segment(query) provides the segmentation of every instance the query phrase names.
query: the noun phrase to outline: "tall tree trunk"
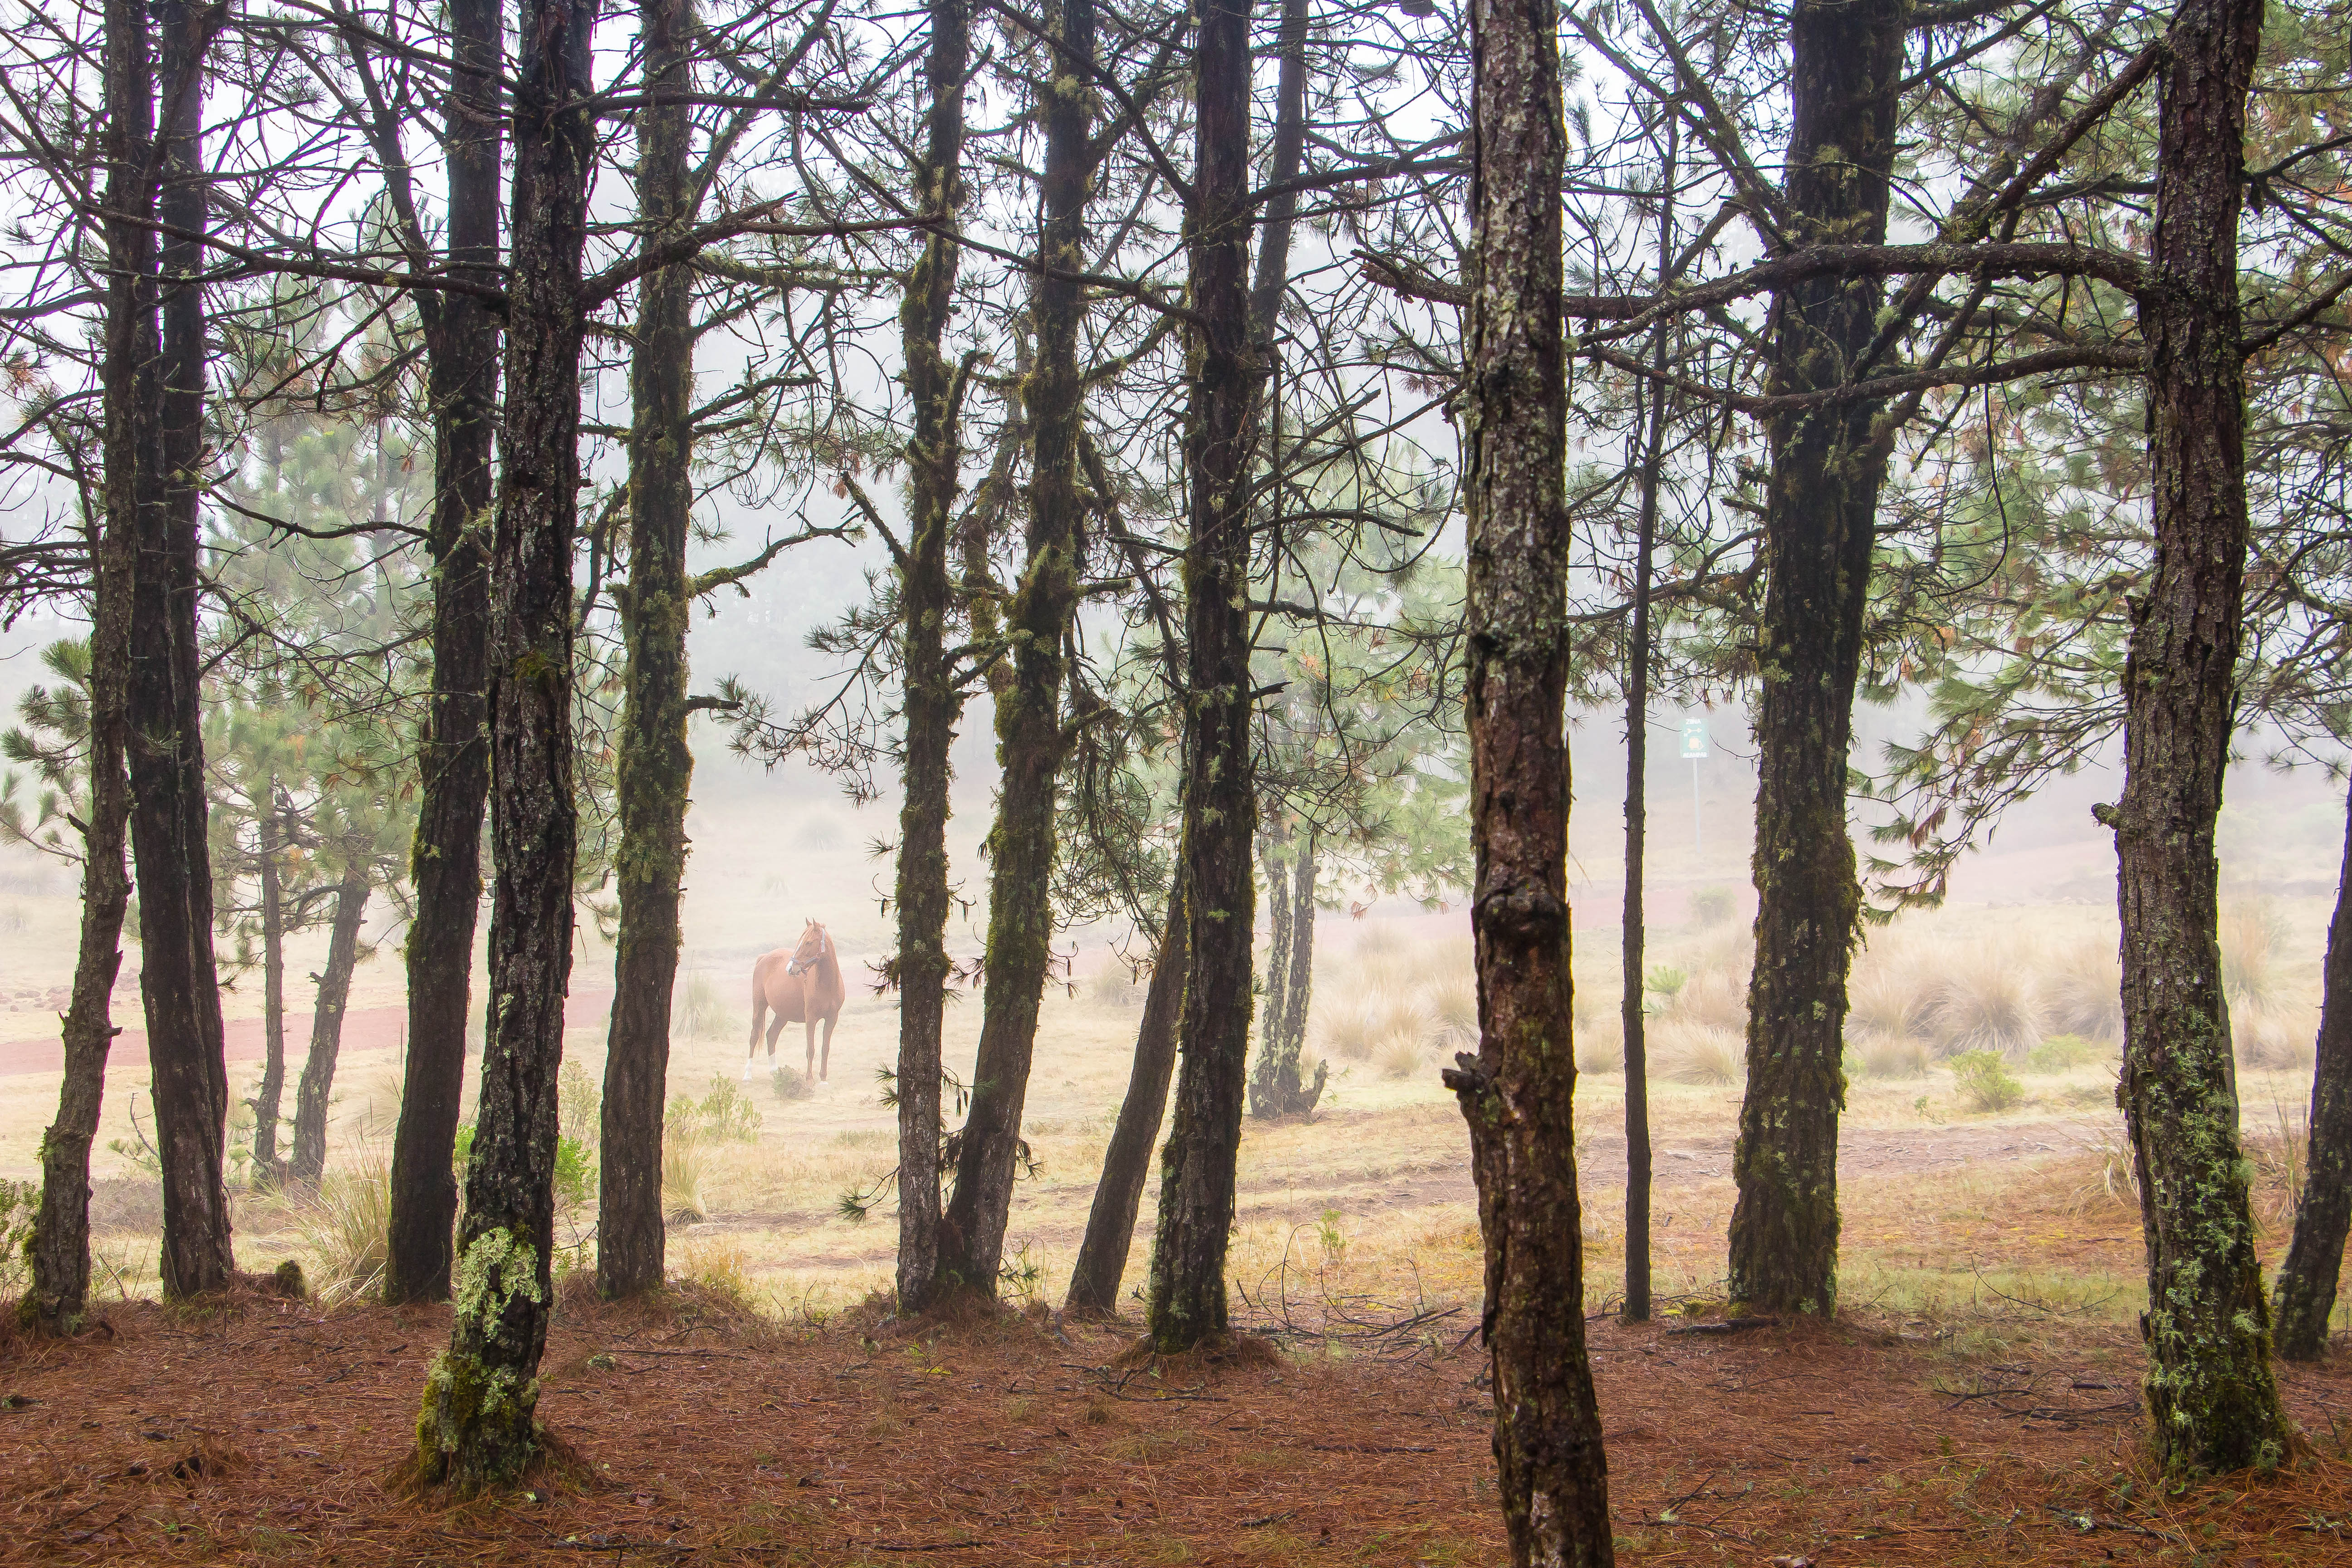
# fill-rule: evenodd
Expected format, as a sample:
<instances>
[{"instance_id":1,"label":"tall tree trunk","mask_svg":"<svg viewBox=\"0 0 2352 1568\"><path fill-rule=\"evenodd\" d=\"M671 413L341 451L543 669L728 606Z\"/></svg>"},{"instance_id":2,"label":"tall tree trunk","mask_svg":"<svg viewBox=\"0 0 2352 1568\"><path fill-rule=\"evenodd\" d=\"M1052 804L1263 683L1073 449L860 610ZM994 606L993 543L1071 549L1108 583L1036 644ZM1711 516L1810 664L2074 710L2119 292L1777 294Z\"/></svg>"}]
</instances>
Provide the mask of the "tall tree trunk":
<instances>
[{"instance_id":1,"label":"tall tree trunk","mask_svg":"<svg viewBox=\"0 0 2352 1568\"><path fill-rule=\"evenodd\" d=\"M2323 998L2311 1107L2307 1123L2307 1168L2290 1246L2275 1283L2275 1350L2284 1359L2316 1360L2324 1352L2342 1266L2347 1228L2352 1226L2352 801L2347 801L2347 844L2325 962Z\"/></svg>"},{"instance_id":2,"label":"tall tree trunk","mask_svg":"<svg viewBox=\"0 0 2352 1568\"><path fill-rule=\"evenodd\" d=\"M1833 409L1781 416L1770 426L1772 467L1763 532L1768 590L1759 645L1763 678L1755 724L1760 757L1752 868L1759 898L1747 1041L1748 1077L1734 1166L1738 1191L1729 1237L1729 1293L1748 1310L1828 1314L1835 1310L1837 1238L1836 1154L1847 981L1860 894L1846 813L1847 756L1874 542L1875 505L1888 449L1873 434L1877 405L1856 401ZM1881 243L1885 234L1908 7L1906 0L1801 0L1790 12L1792 117L1786 193L1796 243ZM1788 394L1837 384L1856 372L1876 332L1882 282L1825 279L1790 289L1776 299L1770 389Z\"/></svg>"},{"instance_id":3,"label":"tall tree trunk","mask_svg":"<svg viewBox=\"0 0 2352 1568\"><path fill-rule=\"evenodd\" d=\"M359 957L359 940L372 889L369 867L362 858L347 870L336 894L326 967L318 975L312 1030L304 1068L299 1082L289 1175L293 1182L315 1186L324 1171L329 1107L352 980Z\"/></svg>"},{"instance_id":4,"label":"tall tree trunk","mask_svg":"<svg viewBox=\"0 0 2352 1568\"><path fill-rule=\"evenodd\" d=\"M416 907L406 942L408 1015L406 1066L393 1153L384 1297L391 1303L446 1298L457 1200L452 1157L462 1102L471 968L481 889L481 834L489 775L487 701L490 602L488 545L500 337L499 320L478 298L453 292L440 298L426 335L427 374L434 424L436 491L427 542L434 563L431 706L420 760L421 805L411 859ZM450 0L446 9L454 60L444 153L448 172L447 263L457 275L479 282L498 281L502 91L499 83L501 22L499 0Z\"/></svg>"},{"instance_id":5,"label":"tall tree trunk","mask_svg":"<svg viewBox=\"0 0 2352 1568\"><path fill-rule=\"evenodd\" d=\"M1319 876L1318 836L1309 827L1292 867L1291 906L1291 952L1287 966L1287 986L1279 1044L1288 1063L1292 1088L1296 1090L1311 1002L1317 912L1316 890ZM1311 1110L1324 1085L1327 1064L1320 1064L1312 1093L1301 1110Z\"/></svg>"},{"instance_id":6,"label":"tall tree trunk","mask_svg":"<svg viewBox=\"0 0 2352 1568\"><path fill-rule=\"evenodd\" d=\"M960 414L965 374L945 362L940 345L952 309L960 247L953 222L965 193L961 167L970 37L970 0L929 0L926 142L912 172L921 211L937 221L906 281L900 313L902 350L913 418L908 445L908 537L899 588L902 624L903 792L896 889L900 1034L897 1075L900 1213L896 1282L898 1311L909 1315L930 1306L938 1284L943 1240L940 1186L941 1033L950 963L944 943L950 898L945 833L950 809L950 753L961 705L944 637L954 606L950 565L961 449Z\"/></svg>"},{"instance_id":7,"label":"tall tree trunk","mask_svg":"<svg viewBox=\"0 0 2352 1568\"><path fill-rule=\"evenodd\" d=\"M105 1069L115 1029L110 1010L129 892L125 854L130 796L125 769L125 720L136 548L161 467L158 302L153 231L139 220L153 211L154 191L148 175L152 145L153 101L145 7L137 0L107 0L104 16L107 287L103 368L102 499L88 525L93 568L88 823L84 835L83 901L71 999L63 1024L64 1070L58 1115L42 1140L42 1195L30 1253L33 1325L45 1335L74 1332L86 1310L89 1276L89 1156L102 1109Z\"/></svg>"},{"instance_id":8,"label":"tall tree trunk","mask_svg":"<svg viewBox=\"0 0 2352 1568\"><path fill-rule=\"evenodd\" d=\"M1259 1022L1260 1056L1249 1084L1249 1113L1267 1118L1312 1110L1327 1076L1319 1073L1311 1093L1302 1088L1297 1058L1305 1025L1303 1011L1293 1017L1293 1001L1303 1010L1306 978L1300 964L1311 962L1313 900L1300 907L1293 888L1282 885L1286 869L1292 883L1312 862L1310 828L1298 854L1268 859L1268 895L1274 912L1265 1010ZM1307 0L1284 0L1279 28L1276 118L1268 178L1276 184L1296 178L1302 168L1305 139L1309 11ZM1276 346L1297 206L1297 192L1281 190L1265 200L1249 308L1251 340L1272 358ZM1281 445L1278 417L1270 437L1276 449ZM1276 843L1289 844L1294 835L1286 829ZM1272 454L1276 467L1283 459L1278 449Z\"/></svg>"},{"instance_id":9,"label":"tall tree trunk","mask_svg":"<svg viewBox=\"0 0 2352 1568\"><path fill-rule=\"evenodd\" d=\"M2150 469L2156 557L2145 595L2134 601L2126 676L2126 782L2119 807L2102 813L2117 835L2126 1052L2117 1094L2134 1142L2147 1243L2149 1306L2141 1321L2150 1362L2145 1389L2154 1447L2168 1468L2219 1472L2284 1459L2294 1441L2270 1371L2270 1329L2239 1138L2230 1028L2221 972L2214 834L2232 724L2249 526L2243 468L2244 397L2237 240L2247 96L2262 33L2262 0L2186 0L2173 23L2161 82L2152 279L2139 304L2143 336L2149 346Z\"/></svg>"},{"instance_id":10,"label":"tall tree trunk","mask_svg":"<svg viewBox=\"0 0 2352 1568\"><path fill-rule=\"evenodd\" d=\"M153 10L160 84L163 189L155 207L160 222L180 231L162 242L160 476L152 505L142 507L131 632L127 745L142 951L142 990L148 1029L163 1196L163 1287L168 1299L225 1289L233 1274L229 1201L224 1176L228 1089L212 933L211 879L201 735L197 610L205 345L199 240L207 217L201 136L207 14L182 0L164 0Z\"/></svg>"},{"instance_id":11,"label":"tall tree trunk","mask_svg":"<svg viewBox=\"0 0 2352 1568\"><path fill-rule=\"evenodd\" d=\"M1282 852L1289 838L1286 830L1278 829L1264 837L1260 858L1265 873L1269 910L1269 951L1258 1021L1259 1054L1252 1071L1249 1089L1249 1114L1260 1117L1276 1115L1270 1103L1275 1062L1287 1003L1292 938L1289 861Z\"/></svg>"},{"instance_id":12,"label":"tall tree trunk","mask_svg":"<svg viewBox=\"0 0 2352 1568\"><path fill-rule=\"evenodd\" d=\"M1666 328L1663 322L1654 331L1651 360L1659 375L1649 384L1639 470L1633 612L1627 658L1626 864L1622 917L1622 1025L1623 1039L1627 1154L1625 1279L1622 1316L1628 1321L1647 1321L1652 1312L1651 1205L1652 1172L1645 1033L1645 868L1647 714L1653 645L1652 616L1653 561L1662 472L1665 414ZM1661 292L1671 286L1675 237L1674 206L1680 121L1669 114L1661 181L1658 275Z\"/></svg>"},{"instance_id":13,"label":"tall tree trunk","mask_svg":"<svg viewBox=\"0 0 2352 1568\"><path fill-rule=\"evenodd\" d=\"M263 808L256 816L263 949L265 1059L263 1074L253 1104L255 1118L253 1158L257 1176L272 1181L278 1175L278 1125L281 1114L286 1067L285 1015L283 847L276 794L276 779L267 780Z\"/></svg>"},{"instance_id":14,"label":"tall tree trunk","mask_svg":"<svg viewBox=\"0 0 2352 1568\"><path fill-rule=\"evenodd\" d=\"M1013 680L996 694L994 715L1002 777L990 847L991 877L982 1024L939 1268L974 1292L992 1296L1001 1267L1042 992L1052 954L1056 782L1073 737L1061 714L1066 655L1079 596L1084 501L1077 480L1078 438L1085 396L1076 357L1085 314L1086 212L1094 160L1089 148L1095 50L1095 0L1059 0L1050 69L1041 91L1045 145L1041 186L1040 268L1034 296L1036 365L1022 385L1033 450L1025 564L1004 628L1013 643Z\"/></svg>"},{"instance_id":15,"label":"tall tree trunk","mask_svg":"<svg viewBox=\"0 0 2352 1568\"><path fill-rule=\"evenodd\" d=\"M687 734L688 594L686 556L692 500L694 344L691 268L679 265L651 274L640 282L638 328L630 368L634 416L629 439L630 565L626 591L618 595L628 658L617 766L619 931L603 1106L600 1157L597 1283L600 1294L614 1299L658 1287L664 1279L665 1231L661 1199L662 1142L671 1007L680 942L679 905L688 847L685 822L693 763ZM688 162L690 149L689 47L697 26L693 0L644 0L641 31L646 86L681 97L638 110L636 182L644 245L674 236L694 220Z\"/></svg>"},{"instance_id":16,"label":"tall tree trunk","mask_svg":"<svg viewBox=\"0 0 2352 1568\"><path fill-rule=\"evenodd\" d=\"M501 486L493 541L489 710L495 862L489 957L491 1008L459 1247L451 1342L430 1373L416 1431L419 1476L462 1492L514 1483L536 1453L537 1372L548 1326L564 1000L571 964L577 832L573 783L572 565L579 482L580 354L584 328L582 269L587 187L596 153L591 110L594 0L527 0L520 17L510 232L512 242Z\"/></svg>"},{"instance_id":17,"label":"tall tree trunk","mask_svg":"<svg viewBox=\"0 0 2352 1568\"><path fill-rule=\"evenodd\" d=\"M1468 713L1475 879L1473 915L1481 1027L1480 1048L1443 1075L1467 1119L1486 1257L1482 1330L1490 1360L1500 1496L1513 1563L1606 1565L1612 1562L1605 1460L1584 1334L1580 1219L1574 1147L1570 923L1565 877L1570 787L1563 706L1570 643L1564 592L1570 536L1564 500L1567 383L1562 335L1560 184L1565 148L1555 8L1548 1L1476 0L1472 8L1473 95L1472 269L1465 468L1468 540Z\"/></svg>"},{"instance_id":18,"label":"tall tree trunk","mask_svg":"<svg viewBox=\"0 0 2352 1568\"><path fill-rule=\"evenodd\" d=\"M1190 532L1181 564L1187 652L1187 702L1181 839L1189 951L1173 1123L1165 1152L1147 1315L1150 1342L1162 1353L1180 1352L1224 1335L1227 1322L1226 1258L1232 1221L1252 1009L1255 878L1250 851L1257 817L1250 744L1253 691L1246 600L1251 555L1248 498L1265 361L1251 333L1248 306L1250 0L1203 0L1195 56L1197 164L1184 226L1192 310L1190 390L1183 448Z\"/></svg>"},{"instance_id":19,"label":"tall tree trunk","mask_svg":"<svg viewBox=\"0 0 2352 1568\"><path fill-rule=\"evenodd\" d=\"M1259 1026L1260 1052L1248 1085L1250 1114L1266 1118L1311 1113L1328 1082L1328 1063L1320 1063L1311 1084L1305 1080L1301 1061L1311 992L1315 911L1314 890L1318 876L1317 843L1313 828L1307 827L1288 841L1296 847L1286 859L1268 860L1268 896L1275 912L1270 937L1274 951L1265 988L1266 1005Z\"/></svg>"},{"instance_id":20,"label":"tall tree trunk","mask_svg":"<svg viewBox=\"0 0 2352 1568\"><path fill-rule=\"evenodd\" d=\"M1174 1068L1187 970L1187 930L1180 874L1171 886L1159 946L1140 1021L1129 1081L1107 1150L1066 1300L1067 1310L1114 1316L1143 1190L1149 1180L1151 1152L1162 1123Z\"/></svg>"}]
</instances>

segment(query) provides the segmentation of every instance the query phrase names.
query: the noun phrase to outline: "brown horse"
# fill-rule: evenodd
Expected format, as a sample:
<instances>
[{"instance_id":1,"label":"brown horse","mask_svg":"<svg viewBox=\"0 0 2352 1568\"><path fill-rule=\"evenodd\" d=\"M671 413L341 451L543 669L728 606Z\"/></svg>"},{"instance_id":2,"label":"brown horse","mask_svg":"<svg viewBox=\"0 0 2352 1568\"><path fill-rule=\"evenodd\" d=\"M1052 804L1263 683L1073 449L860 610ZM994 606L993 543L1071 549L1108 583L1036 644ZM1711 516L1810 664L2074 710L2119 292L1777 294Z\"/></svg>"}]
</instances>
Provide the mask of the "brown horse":
<instances>
[{"instance_id":1,"label":"brown horse","mask_svg":"<svg viewBox=\"0 0 2352 1568\"><path fill-rule=\"evenodd\" d=\"M803 1022L806 1026L807 1058L805 1070L812 1079L822 1079L829 1070L830 1043L845 995L845 987L835 948L824 926L810 920L796 947L772 952L756 961L752 976L752 1021L744 1076L750 1079L761 1037L764 1016L772 1009L773 1018L765 1027L768 1059L773 1068L777 1037L787 1022ZM824 1022L823 1067L819 1065L816 1024Z\"/></svg>"}]
</instances>

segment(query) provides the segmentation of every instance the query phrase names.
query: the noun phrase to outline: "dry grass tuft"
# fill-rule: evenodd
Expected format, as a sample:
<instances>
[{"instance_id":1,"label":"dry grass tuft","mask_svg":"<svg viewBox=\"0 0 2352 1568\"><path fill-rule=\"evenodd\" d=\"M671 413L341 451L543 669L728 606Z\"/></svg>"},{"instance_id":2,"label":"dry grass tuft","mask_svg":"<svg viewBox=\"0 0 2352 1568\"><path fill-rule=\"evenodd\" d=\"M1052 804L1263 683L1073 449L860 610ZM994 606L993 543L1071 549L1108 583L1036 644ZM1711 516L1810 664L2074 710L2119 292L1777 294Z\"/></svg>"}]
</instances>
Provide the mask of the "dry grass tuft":
<instances>
[{"instance_id":1,"label":"dry grass tuft","mask_svg":"<svg viewBox=\"0 0 2352 1568\"><path fill-rule=\"evenodd\" d=\"M2122 1039L2119 958L2114 944L2084 942L2062 951L2042 972L2040 989L2047 1021L2056 1032L2109 1044Z\"/></svg>"},{"instance_id":2,"label":"dry grass tuft","mask_svg":"<svg viewBox=\"0 0 2352 1568\"><path fill-rule=\"evenodd\" d=\"M1937 996L1937 978L1931 968L1922 962L1918 951L1909 944L1891 943L1884 948L1873 946L1858 956L1848 984L1848 1027L1851 1032L1893 1039L1927 1036Z\"/></svg>"},{"instance_id":3,"label":"dry grass tuft","mask_svg":"<svg viewBox=\"0 0 2352 1568\"><path fill-rule=\"evenodd\" d=\"M2302 1026L2294 1014L2305 1011L2284 1005L2254 1005L2232 1000L2231 1010L2231 1038L2237 1057L2244 1066L2258 1069L2288 1070L2311 1067L2315 1054L2315 1026Z\"/></svg>"},{"instance_id":4,"label":"dry grass tuft","mask_svg":"<svg viewBox=\"0 0 2352 1568\"><path fill-rule=\"evenodd\" d=\"M2031 972L2017 951L1987 942L1947 951L1927 1018L1929 1032L1942 1053L1950 1057L1980 1050L2020 1057L2042 1041L2046 1030Z\"/></svg>"},{"instance_id":5,"label":"dry grass tuft","mask_svg":"<svg viewBox=\"0 0 2352 1568\"><path fill-rule=\"evenodd\" d=\"M1861 1060L1864 1075L1874 1079L1915 1079L1927 1077L1934 1056L1928 1042L1908 1035L1889 1037L1871 1034L1855 1042L1853 1047Z\"/></svg>"},{"instance_id":6,"label":"dry grass tuft","mask_svg":"<svg viewBox=\"0 0 2352 1568\"><path fill-rule=\"evenodd\" d=\"M291 1216L307 1253L315 1262L306 1277L311 1291L320 1301L336 1302L367 1295L380 1284L386 1261L390 1197L389 1163L374 1157L352 1171L331 1171L325 1175L314 1194L298 1202Z\"/></svg>"},{"instance_id":7,"label":"dry grass tuft","mask_svg":"<svg viewBox=\"0 0 2352 1568\"><path fill-rule=\"evenodd\" d=\"M1745 1040L1741 1034L1676 1016L1654 1020L1645 1034L1650 1059L1657 1075L1678 1083L1727 1087L1745 1079Z\"/></svg>"},{"instance_id":8,"label":"dry grass tuft","mask_svg":"<svg viewBox=\"0 0 2352 1568\"><path fill-rule=\"evenodd\" d=\"M1575 1040L1576 1061L1579 1073L1603 1076L1622 1073L1625 1063L1625 1042L1622 1018L1595 1019L1577 1027ZM1649 1037L1649 1031L1644 1029L1645 1047Z\"/></svg>"},{"instance_id":9,"label":"dry grass tuft","mask_svg":"<svg viewBox=\"0 0 2352 1568\"><path fill-rule=\"evenodd\" d=\"M2224 991L2234 1007L2251 1010L2272 1007L2284 1000L2286 984L2276 950L2285 933L2281 920L2264 900L2238 900L2224 908L2219 920Z\"/></svg>"},{"instance_id":10,"label":"dry grass tuft","mask_svg":"<svg viewBox=\"0 0 2352 1568\"><path fill-rule=\"evenodd\" d=\"M700 1138L683 1129L673 1127L667 1131L664 1142L662 1173L662 1198L665 1215L673 1223L699 1223L709 1218L709 1208L704 1194L704 1183L709 1171L709 1156Z\"/></svg>"}]
</instances>

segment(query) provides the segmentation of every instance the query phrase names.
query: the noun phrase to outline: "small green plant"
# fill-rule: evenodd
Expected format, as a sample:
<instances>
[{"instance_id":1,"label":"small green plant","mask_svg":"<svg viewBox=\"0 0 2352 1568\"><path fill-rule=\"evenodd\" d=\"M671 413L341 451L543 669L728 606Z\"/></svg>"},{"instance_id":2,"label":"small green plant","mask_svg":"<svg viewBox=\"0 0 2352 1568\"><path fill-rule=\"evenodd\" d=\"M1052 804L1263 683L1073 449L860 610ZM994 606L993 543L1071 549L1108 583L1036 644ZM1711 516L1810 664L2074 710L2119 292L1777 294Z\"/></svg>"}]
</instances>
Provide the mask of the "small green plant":
<instances>
[{"instance_id":1,"label":"small green plant","mask_svg":"<svg viewBox=\"0 0 2352 1568\"><path fill-rule=\"evenodd\" d=\"M1729 889L1719 887L1709 887L1691 895L1690 907L1694 923L1704 928L1720 925L1731 919L1737 907L1735 897Z\"/></svg>"},{"instance_id":2,"label":"small green plant","mask_svg":"<svg viewBox=\"0 0 2352 1568\"><path fill-rule=\"evenodd\" d=\"M2022 1083L2010 1072L2000 1052L1982 1048L1960 1052L1949 1059L1961 1103L1979 1112L1995 1113L2011 1109L2022 1102L2026 1095Z\"/></svg>"},{"instance_id":3,"label":"small green plant","mask_svg":"<svg viewBox=\"0 0 2352 1568\"><path fill-rule=\"evenodd\" d=\"M709 1092L700 1100L682 1099L671 1103L667 1119L669 1129L708 1142L756 1142L762 1120L755 1104L735 1081L722 1074L712 1077Z\"/></svg>"},{"instance_id":4,"label":"small green plant","mask_svg":"<svg viewBox=\"0 0 2352 1568\"><path fill-rule=\"evenodd\" d=\"M2048 1038L2028 1053L2027 1065L2030 1070L2039 1073L2054 1075L2065 1072L2095 1059L2099 1053L2097 1047L2090 1041L2074 1034L2061 1034Z\"/></svg>"},{"instance_id":5,"label":"small green plant","mask_svg":"<svg viewBox=\"0 0 2352 1568\"><path fill-rule=\"evenodd\" d=\"M1002 1297L1018 1307L1026 1308L1031 1302L1040 1300L1045 1270L1042 1257L1034 1254L1030 1242L1024 1240L1015 1247L1009 1257L1000 1263L999 1275Z\"/></svg>"},{"instance_id":6,"label":"small green plant","mask_svg":"<svg viewBox=\"0 0 2352 1568\"><path fill-rule=\"evenodd\" d=\"M1644 990L1670 1000L1677 995L1687 983L1689 976L1681 967L1661 964L1651 967L1644 979Z\"/></svg>"},{"instance_id":7,"label":"small green plant","mask_svg":"<svg viewBox=\"0 0 2352 1568\"><path fill-rule=\"evenodd\" d=\"M777 1099L785 1101L800 1100L810 1098L814 1089L806 1074L801 1070L788 1066L779 1065L772 1075L772 1087Z\"/></svg>"},{"instance_id":8,"label":"small green plant","mask_svg":"<svg viewBox=\"0 0 2352 1568\"><path fill-rule=\"evenodd\" d=\"M1318 1237L1327 1267L1336 1269L1344 1266L1349 1244L1342 1225L1342 1214L1338 1208L1327 1207L1320 1212L1318 1227Z\"/></svg>"}]
</instances>

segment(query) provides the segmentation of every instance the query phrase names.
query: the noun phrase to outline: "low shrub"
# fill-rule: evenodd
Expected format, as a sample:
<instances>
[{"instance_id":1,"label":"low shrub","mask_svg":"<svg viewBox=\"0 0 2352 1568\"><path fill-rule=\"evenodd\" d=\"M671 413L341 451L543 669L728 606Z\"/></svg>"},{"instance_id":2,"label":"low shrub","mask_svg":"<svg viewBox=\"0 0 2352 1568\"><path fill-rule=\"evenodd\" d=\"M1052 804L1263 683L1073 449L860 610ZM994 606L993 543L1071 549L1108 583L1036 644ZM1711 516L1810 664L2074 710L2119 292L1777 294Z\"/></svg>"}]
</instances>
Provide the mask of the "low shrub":
<instances>
[{"instance_id":1,"label":"low shrub","mask_svg":"<svg viewBox=\"0 0 2352 1568\"><path fill-rule=\"evenodd\" d=\"M1960 1052L1949 1059L1962 1105L1979 1112L1996 1113L2021 1104L2026 1095L2022 1083L2008 1070L2005 1059L2000 1052L1987 1047Z\"/></svg>"},{"instance_id":2,"label":"low shrub","mask_svg":"<svg viewBox=\"0 0 2352 1568\"><path fill-rule=\"evenodd\" d=\"M2027 1067L2032 1072L2053 1075L2063 1073L2094 1060L2100 1055L2099 1047L2077 1035L2063 1034L2052 1037L2032 1049L2027 1055Z\"/></svg>"},{"instance_id":3,"label":"low shrub","mask_svg":"<svg viewBox=\"0 0 2352 1568\"><path fill-rule=\"evenodd\" d=\"M814 1094L814 1085L805 1072L799 1068L781 1064L772 1073L772 1088L777 1099L785 1101L806 1100Z\"/></svg>"},{"instance_id":4,"label":"low shrub","mask_svg":"<svg viewBox=\"0 0 2352 1568\"><path fill-rule=\"evenodd\" d=\"M1703 929L1720 925L1732 919L1737 910L1737 898L1730 889L1720 887L1709 887L1699 890L1691 895L1689 902L1692 922Z\"/></svg>"}]
</instances>

